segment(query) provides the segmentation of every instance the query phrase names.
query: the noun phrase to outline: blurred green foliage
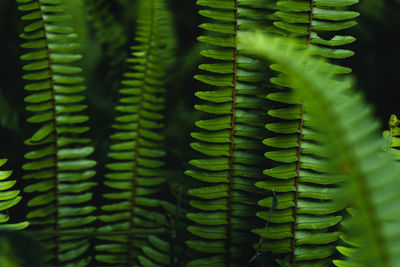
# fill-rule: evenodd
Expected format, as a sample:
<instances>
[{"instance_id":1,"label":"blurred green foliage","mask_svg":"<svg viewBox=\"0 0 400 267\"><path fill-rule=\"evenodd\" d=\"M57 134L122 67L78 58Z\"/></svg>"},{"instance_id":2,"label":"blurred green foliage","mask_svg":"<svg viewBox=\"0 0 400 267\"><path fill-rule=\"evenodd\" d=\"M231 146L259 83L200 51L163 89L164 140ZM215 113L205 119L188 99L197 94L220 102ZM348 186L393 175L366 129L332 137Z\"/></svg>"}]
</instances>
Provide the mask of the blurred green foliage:
<instances>
[{"instance_id":1,"label":"blurred green foliage","mask_svg":"<svg viewBox=\"0 0 400 267\"><path fill-rule=\"evenodd\" d=\"M2 230L0 227L0 266L5 267L39 267L43 266L43 261L45 253L44 248L28 234L21 232Z\"/></svg>"}]
</instances>

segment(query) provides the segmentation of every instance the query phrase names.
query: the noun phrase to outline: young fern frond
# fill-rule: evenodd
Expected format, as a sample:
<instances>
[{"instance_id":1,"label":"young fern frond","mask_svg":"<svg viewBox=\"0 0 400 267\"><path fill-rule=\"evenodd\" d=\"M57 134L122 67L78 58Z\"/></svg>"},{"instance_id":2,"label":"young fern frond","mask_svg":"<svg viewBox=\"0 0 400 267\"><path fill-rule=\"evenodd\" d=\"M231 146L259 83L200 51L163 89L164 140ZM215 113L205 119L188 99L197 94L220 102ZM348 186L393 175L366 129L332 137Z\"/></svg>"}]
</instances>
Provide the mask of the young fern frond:
<instances>
[{"instance_id":1,"label":"young fern frond","mask_svg":"<svg viewBox=\"0 0 400 267\"><path fill-rule=\"evenodd\" d=\"M104 184L110 192L103 194L107 204L101 207L103 213L99 218L105 225L97 230L102 231L126 231L127 235L99 236L105 242L96 246L97 254L96 258L99 262L113 264L125 264L129 266L140 264L148 267L150 263L164 265L170 264L165 259L168 255L164 257L153 256L165 253L162 249L156 253L148 245L147 239L158 240L159 237L149 238L150 233L162 233L166 231L166 219L162 212L161 202L159 194L166 188L166 180L162 168L164 164L162 158L165 154L162 148L163 136L160 132L163 126L162 121L164 117L161 112L164 108L165 80L170 67L174 40L171 17L164 0L142 0L139 4L139 16L135 40L137 44L131 47L133 56L127 60L130 64L130 71L124 74L125 79L122 83L123 88L119 90L121 97L116 108L121 114L116 118L116 122L113 126L115 132L111 137L114 141L108 155L112 162L106 165L110 172L106 176ZM139 230L145 233L141 235L132 235L132 233Z\"/></svg>"},{"instance_id":2,"label":"young fern frond","mask_svg":"<svg viewBox=\"0 0 400 267\"><path fill-rule=\"evenodd\" d=\"M0 229L15 230L20 230L26 228L29 224L27 221L18 223L8 223L10 218L8 212L8 210L16 205L20 202L22 198L20 195L20 190L12 190L12 187L16 184L16 180L11 180L7 179L12 175L12 171L8 170L0 170ZM0 169L7 161L7 159L0 159Z\"/></svg>"},{"instance_id":3,"label":"young fern frond","mask_svg":"<svg viewBox=\"0 0 400 267\"><path fill-rule=\"evenodd\" d=\"M276 91L267 95L267 99L274 103L275 108L268 111L270 120L266 127L271 136L262 142L269 147L269 151L264 155L274 163L273 167L264 171L268 178L263 181L255 183L257 187L276 192L279 200L277 210L272 213L270 223L267 229L261 228L253 231L264 238L264 242L258 250L287 255L289 263L298 265L311 263L317 266L325 266L331 262L330 256L336 252L334 243L339 239L340 233L337 228L337 224L341 221L340 210L344 208L336 205L332 201L338 189L338 185L344 178L327 174L327 153L324 149L325 138L310 117L301 97L295 97L288 86L287 78L281 73L284 69L279 63L270 67L280 75L271 79L272 84ZM357 1L334 2L330 1L283 1L277 1L273 9L276 9L274 23L282 35L295 37L298 47L307 47L310 53L328 59L347 58L355 53L341 47L352 42L356 39L351 36L341 36L336 32L351 27L357 23L352 19L358 16L357 12L342 10ZM272 196L264 199L258 203L269 210L256 213L260 218L267 220L272 201ZM348 73L351 69L339 66L331 65L338 75ZM331 32L335 36L329 40L319 37Z\"/></svg>"},{"instance_id":4,"label":"young fern frond","mask_svg":"<svg viewBox=\"0 0 400 267\"><path fill-rule=\"evenodd\" d=\"M200 0L196 3L205 8L199 13L213 21L201 24L200 27L206 30L207 35L201 36L197 39L210 45L210 49L201 51L202 56L212 59L211 63L198 66L208 74L200 74L194 77L204 83L209 91L199 91L194 94L205 103L196 105L196 109L209 114L205 120L196 121L196 125L203 131L191 133L196 140L190 147L202 154L203 158L189 161L193 168L185 173L193 178L189 192L191 196L190 205L195 209L186 215L193 223L186 229L195 236L185 243L200 254L187 266L243 266L253 255L250 243L255 242L255 235L251 234L251 229L261 225L255 216L258 198L254 183L262 174L264 160L262 154L260 143L264 136L265 110L266 64L237 49L237 37L240 32L265 27L270 22L264 17L266 10L251 6L258 1L216 1Z\"/></svg>"},{"instance_id":5,"label":"young fern frond","mask_svg":"<svg viewBox=\"0 0 400 267\"><path fill-rule=\"evenodd\" d=\"M382 147L384 143L378 132L379 122L372 117L372 109L366 104L361 96L349 89L352 85L349 80L339 80L335 73L335 68L328 64L310 57L310 53L296 51L285 41L266 38L260 35L244 37L243 42L249 49L254 49L255 53L262 55L284 66L284 70L289 86L294 89L295 93L304 97L305 106L329 142L324 142L324 146L329 153L329 173L348 176L349 180L334 197L340 202L348 205L355 204L358 210L354 213L347 226L349 230L344 229L346 235L361 234L362 243L356 253L351 254L346 266L356 266L361 259L365 266L396 266L399 261L399 244L400 232L396 230L400 217L400 192L392 189L400 187L400 168L391 154L382 154Z\"/></svg>"},{"instance_id":6,"label":"young fern frond","mask_svg":"<svg viewBox=\"0 0 400 267\"><path fill-rule=\"evenodd\" d=\"M400 128L399 126L400 122L396 115L392 114L388 122L389 130L384 131L383 134L384 137L387 141L386 152L390 152L394 154L395 158L400 161Z\"/></svg>"},{"instance_id":7,"label":"young fern frond","mask_svg":"<svg viewBox=\"0 0 400 267\"><path fill-rule=\"evenodd\" d=\"M88 204L94 194L89 190L97 184L89 180L96 174L91 168L95 166L97 162L86 158L94 151L90 144L91 140L82 136L90 129L84 124L89 118L81 113L88 107L82 103L85 97L80 94L86 88L81 84L84 79L78 76L82 69L72 64L81 58L80 54L75 51L80 47L76 41L77 37L72 28L65 25L70 17L64 13L63 0L18 0L20 10L26 13L21 19L28 22L21 37L26 40L21 46L29 51L20 58L29 62L23 68L27 73L22 77L29 82L24 89L30 94L24 99L27 104L26 109L34 114L26 121L39 125L38 130L25 143L33 149L24 156L29 162L23 165L23 169L29 172L22 177L33 182L23 190L33 196L28 203L30 210L27 217L37 236L50 251L47 260L58 266L70 264L76 266L84 266L89 263L91 257L85 254L90 247L89 238L84 236L61 236L60 231L68 232L70 230L78 229L83 232L90 232L94 229L90 224L97 219L92 214L96 208Z\"/></svg>"}]
</instances>

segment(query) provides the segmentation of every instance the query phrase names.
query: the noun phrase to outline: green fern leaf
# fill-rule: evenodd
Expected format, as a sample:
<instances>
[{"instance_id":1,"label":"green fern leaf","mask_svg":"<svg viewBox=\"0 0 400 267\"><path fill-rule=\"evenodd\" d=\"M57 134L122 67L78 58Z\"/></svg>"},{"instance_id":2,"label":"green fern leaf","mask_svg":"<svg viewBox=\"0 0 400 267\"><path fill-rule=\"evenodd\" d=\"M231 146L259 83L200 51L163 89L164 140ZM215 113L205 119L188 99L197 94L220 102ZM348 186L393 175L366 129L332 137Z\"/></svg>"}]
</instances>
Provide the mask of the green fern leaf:
<instances>
[{"instance_id":1,"label":"green fern leaf","mask_svg":"<svg viewBox=\"0 0 400 267\"><path fill-rule=\"evenodd\" d=\"M358 267L365 266L366 262L361 257L355 256L360 252L360 248L364 242L368 242L364 238L363 234L357 231L352 232L352 227L356 229L356 227L351 225L352 221L354 220L353 216L359 216L356 210L349 208L348 207L347 212L349 215L346 219L341 222L343 229L346 229L347 233L342 235L341 239L343 243L336 247L342 256L336 258L333 262L335 266L340 267L348 267L346 266L354 267ZM355 258L357 260L351 260Z\"/></svg>"},{"instance_id":2,"label":"green fern leaf","mask_svg":"<svg viewBox=\"0 0 400 267\"><path fill-rule=\"evenodd\" d=\"M326 266L326 260L335 252L334 245L339 238L338 224L342 218L340 212L344 207L337 206L332 200L337 193L339 185L345 178L328 175L327 158L328 154L323 144L327 141L303 104L302 98L292 93L287 79L282 73L286 67L274 63L270 68L279 74L270 80L275 91L266 96L274 105L274 109L268 110L269 122L266 126L271 136L263 141L270 149L264 154L272 163L272 167L263 171L269 178L256 183L257 187L270 191L274 190L278 196L280 204L272 214L268 227L252 230L262 237L263 242L256 245L258 251L269 252L277 254L289 255L288 259L291 264L307 264L311 262L317 266ZM335 32L356 24L352 19L358 16L357 12L336 9L337 3L333 2L301 1L278 1L271 8L275 10L273 20L278 32L282 35L295 37L298 47L307 47L311 54L329 59L346 58L355 53L341 47L355 41L354 37L337 35ZM264 210L257 213L258 217L266 220L270 211L272 196L269 196L258 203ZM341 74L348 73L352 69L332 65L332 69ZM333 37L329 39L320 38L328 31L333 33ZM343 7L347 7L351 3L343 3Z\"/></svg>"},{"instance_id":3,"label":"green fern leaf","mask_svg":"<svg viewBox=\"0 0 400 267\"><path fill-rule=\"evenodd\" d=\"M309 53L296 52L287 40L276 40L259 35L255 36L246 36L243 41L249 49L253 48L258 53L278 62L284 66L290 87L298 94L304 97L306 106L310 114L320 126L320 129L330 141L323 144L329 152L331 160L328 165L329 173L351 177L337 196L338 203L350 205L354 203L359 211L355 212L346 224L348 230L344 229L345 234L351 237L345 242L361 248L354 253L340 246L342 253L349 255L350 259L346 263L334 261L339 266L359 266L359 261L365 266L396 266L399 259L398 253L400 236L399 232L395 230L399 219L399 192L392 189L400 186L400 169L391 154L382 154L383 139L378 134L379 123L372 116L372 109L365 104L362 97L350 90L352 83L348 80L339 80L332 66L321 61L311 58ZM354 236L361 241L355 243ZM307 64L307 71L303 68Z\"/></svg>"},{"instance_id":4,"label":"green fern leaf","mask_svg":"<svg viewBox=\"0 0 400 267\"><path fill-rule=\"evenodd\" d=\"M388 121L389 130L383 131L383 135L387 141L387 147L386 151L389 152L389 151L394 154L396 159L400 161L400 154L399 150L400 146L400 138L399 140L400 134L400 130L399 125L400 121L398 120L397 116L393 114L390 118L389 123Z\"/></svg>"},{"instance_id":5,"label":"green fern leaf","mask_svg":"<svg viewBox=\"0 0 400 267\"><path fill-rule=\"evenodd\" d=\"M362 245L362 242L366 242L366 241L354 234L348 234L341 237L344 244L338 247L338 251L343 255L344 259L336 259L334 262L335 266L341 267L352 266L358 267L365 266L366 262L359 256L359 250ZM383 136L386 140L386 144L385 149L386 153L392 153L397 161L399 157L398 149L399 145L397 140L399 135L400 135L398 125L399 125L399 121L396 115L392 114L390 118L388 123L389 129L383 132ZM351 223L355 223L350 220L342 222L344 228L351 230ZM352 209L348 209L349 213L353 216L357 216L356 211ZM355 257L359 257L358 261L348 260Z\"/></svg>"},{"instance_id":6,"label":"green fern leaf","mask_svg":"<svg viewBox=\"0 0 400 267\"><path fill-rule=\"evenodd\" d=\"M39 125L37 131L25 143L34 149L24 156L28 161L22 168L29 172L22 178L32 180L31 184L25 187L25 192L32 193L32 198L28 203L30 210L27 217L38 238L49 248L48 261L52 261L56 265L72 264L76 266L85 266L90 260L90 256L85 255L90 246L89 238L81 235L64 237L61 233L77 229L87 233L93 230L91 223L97 219L92 214L96 207L88 205L93 193L89 191L97 184L89 180L96 174L91 168L95 166L96 162L86 158L94 151L90 144L90 139L82 138L82 134L88 131L90 127L84 126L89 118L81 113L88 107L83 102L84 98L80 93L86 88L81 84L84 79L77 75L82 70L73 63L82 58L80 54L76 52L80 45L76 42L77 36L67 22L69 18L64 11L63 1L27 0L19 0L19 10L26 12L21 20L27 21L22 38L26 40L21 46L29 51L20 58L29 62L23 68L27 73L22 77L29 82L24 88L30 94L24 99L27 104L26 109L34 114L26 120Z\"/></svg>"},{"instance_id":7,"label":"green fern leaf","mask_svg":"<svg viewBox=\"0 0 400 267\"><path fill-rule=\"evenodd\" d=\"M20 194L20 190L10 190L16 184L16 180L8 180L12 173L12 171L8 170L2 170L0 173L0 227L3 231L4 229L13 230L18 230L25 229L30 224L26 221L18 223L6 223L10 220L8 210L16 205L21 201L22 197L18 195ZM0 159L0 168L8 161L6 159Z\"/></svg>"},{"instance_id":8,"label":"green fern leaf","mask_svg":"<svg viewBox=\"0 0 400 267\"><path fill-rule=\"evenodd\" d=\"M199 42L206 43L210 47L200 52L203 56L213 59L210 63L199 65L204 74L195 75L196 79L206 84L206 88L212 90L196 92L196 96L204 101L194 107L210 115L195 124L203 131L191 133L197 141L191 144L192 148L205 156L188 162L194 167L185 173L192 178L191 188L188 192L191 197L190 204L194 209L185 216L192 222L187 229L193 236L186 243L190 248L201 253L187 266L240 266L248 261L253 253L248 244L255 241L255 236L249 231L261 223L255 216L259 191L254 187L254 183L260 178L263 161L260 143L265 135L263 128L265 121L265 92L267 75L265 72L266 64L237 49L237 37L240 32L269 25L268 11L259 7L256 1L212 1L200 0L196 3L204 8L199 14L214 20L209 23L204 23L199 26L206 30L206 35L198 37Z\"/></svg>"},{"instance_id":9,"label":"green fern leaf","mask_svg":"<svg viewBox=\"0 0 400 267\"><path fill-rule=\"evenodd\" d=\"M171 63L171 56L174 45L171 16L168 11L164 0L146 0L139 3L139 14L137 30L135 38L137 45L131 47L132 51L132 57L128 59L131 71L126 73L122 85L120 102L116 108L121 114L116 118L116 122L113 126L116 131L111 137L115 142L111 146L108 156L113 162L106 165L110 172L106 176L104 184L110 191L102 195L109 204L101 207L103 214L98 218L107 225L100 227L98 231L125 231L126 235L98 236L106 242L95 247L97 252L96 259L104 264L119 264L136 265L140 263L145 266L169 265L169 253L153 244L152 241L164 244L163 237L149 235L152 231L165 232L167 222L165 217L162 213L162 202L158 196L165 188L166 179L162 169L164 163L162 158L165 154L162 148L163 136L160 132L163 126L162 121L164 117L161 112L164 107L165 80ZM139 231L146 233L141 235L133 235Z\"/></svg>"}]
</instances>

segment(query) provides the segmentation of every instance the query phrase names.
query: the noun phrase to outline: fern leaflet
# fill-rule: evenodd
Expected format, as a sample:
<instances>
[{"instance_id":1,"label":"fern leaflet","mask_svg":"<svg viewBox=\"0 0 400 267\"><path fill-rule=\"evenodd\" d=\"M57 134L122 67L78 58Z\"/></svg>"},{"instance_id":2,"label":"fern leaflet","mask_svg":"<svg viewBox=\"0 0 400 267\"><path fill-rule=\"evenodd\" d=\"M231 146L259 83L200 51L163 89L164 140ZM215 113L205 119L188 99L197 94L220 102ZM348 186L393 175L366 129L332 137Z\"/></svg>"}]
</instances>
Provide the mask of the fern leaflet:
<instances>
[{"instance_id":1,"label":"fern leaflet","mask_svg":"<svg viewBox=\"0 0 400 267\"><path fill-rule=\"evenodd\" d=\"M348 230L344 229L345 233L349 235L360 234L362 242L357 253L352 254L345 266L356 266L361 258L366 266L396 266L399 260L398 254L400 233L395 229L399 219L399 203L400 195L398 191L393 191L392 188L400 186L400 168L391 154L381 154L384 141L378 134L379 123L372 116L372 109L364 103L362 96L349 89L353 86L351 81L338 79L335 68L331 65L311 57L309 53L295 51L292 45L288 45L288 41L276 40L258 35L244 38L249 49L253 49L260 54L280 63L284 68L289 86L299 95L303 96L305 100L305 105L323 133L330 142L325 142L324 146L329 153L331 160L328 165L329 173L346 176L350 178L338 193L336 199L340 202L350 205L355 204L358 210L350 219L348 223ZM303 69L306 63L307 69ZM268 41L269 45L265 46Z\"/></svg>"},{"instance_id":2,"label":"fern leaflet","mask_svg":"<svg viewBox=\"0 0 400 267\"><path fill-rule=\"evenodd\" d=\"M388 124L389 128L390 129L383 132L383 135L387 141L387 147L386 151L388 152L390 151L394 154L396 159L400 161L400 151L399 153L400 144L399 140L400 134L400 130L399 126L400 122L397 117L397 116L393 114L390 118Z\"/></svg>"},{"instance_id":3,"label":"fern leaflet","mask_svg":"<svg viewBox=\"0 0 400 267\"><path fill-rule=\"evenodd\" d=\"M26 222L14 223L7 223L10 218L8 213L8 209L9 209L16 205L21 201L22 197L18 195L20 194L20 190L10 190L16 184L16 180L8 180L12 173L12 171L8 170L1 170L0 173L0 228L2 229L19 230L28 227L29 223L25 221ZM8 161L6 159L0 159L0 168Z\"/></svg>"}]
</instances>

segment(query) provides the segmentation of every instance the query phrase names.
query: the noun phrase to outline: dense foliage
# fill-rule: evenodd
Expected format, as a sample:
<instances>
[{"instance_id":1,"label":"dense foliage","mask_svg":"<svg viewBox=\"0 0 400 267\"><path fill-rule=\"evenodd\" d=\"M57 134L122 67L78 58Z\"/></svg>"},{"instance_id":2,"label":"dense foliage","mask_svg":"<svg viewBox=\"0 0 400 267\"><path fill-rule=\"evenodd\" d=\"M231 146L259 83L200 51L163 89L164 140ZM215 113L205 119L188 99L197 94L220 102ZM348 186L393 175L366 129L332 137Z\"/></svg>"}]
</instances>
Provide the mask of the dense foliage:
<instances>
[{"instance_id":1,"label":"dense foliage","mask_svg":"<svg viewBox=\"0 0 400 267\"><path fill-rule=\"evenodd\" d=\"M400 213L399 120L393 114L385 127L389 114L397 112L394 97L385 100L389 105L375 100L380 120L376 119L362 92L371 100L389 96L399 85L391 65L383 60L389 55L395 61L391 29L400 22L396 13L400 6L398 2L343 0L213 0L182 1L173 0L5 0L0 3L0 15L6 19L0 23L2 59L0 81L0 266L361 266L395 267L400 257Z\"/></svg>"}]
</instances>

